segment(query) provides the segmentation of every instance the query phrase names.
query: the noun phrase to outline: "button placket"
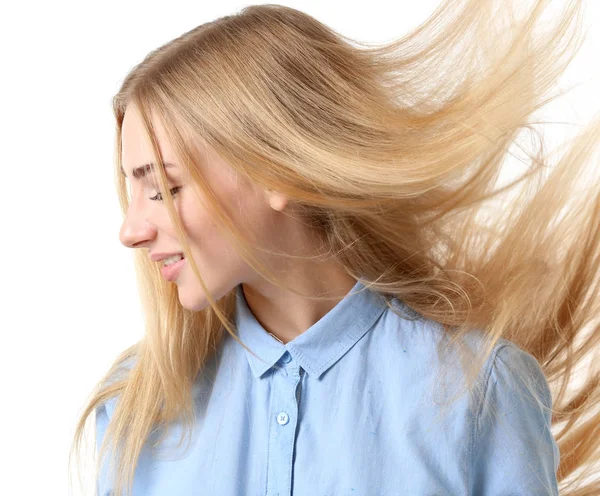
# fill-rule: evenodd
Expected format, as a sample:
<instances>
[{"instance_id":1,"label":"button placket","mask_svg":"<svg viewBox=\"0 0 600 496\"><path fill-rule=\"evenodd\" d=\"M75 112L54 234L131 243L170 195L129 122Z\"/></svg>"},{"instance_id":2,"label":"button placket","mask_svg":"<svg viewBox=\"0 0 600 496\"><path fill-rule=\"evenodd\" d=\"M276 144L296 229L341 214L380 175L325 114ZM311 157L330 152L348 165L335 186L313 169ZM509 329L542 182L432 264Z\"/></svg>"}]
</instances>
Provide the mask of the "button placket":
<instances>
[{"instance_id":1,"label":"button placket","mask_svg":"<svg viewBox=\"0 0 600 496\"><path fill-rule=\"evenodd\" d=\"M269 427L269 443L267 469L267 494L290 495L292 488L292 467L298 416L297 390L300 380L300 370L297 364L285 367L286 374L275 373L271 375L272 384L271 389L273 396L271 404ZM285 354L280 361L285 363Z\"/></svg>"}]
</instances>

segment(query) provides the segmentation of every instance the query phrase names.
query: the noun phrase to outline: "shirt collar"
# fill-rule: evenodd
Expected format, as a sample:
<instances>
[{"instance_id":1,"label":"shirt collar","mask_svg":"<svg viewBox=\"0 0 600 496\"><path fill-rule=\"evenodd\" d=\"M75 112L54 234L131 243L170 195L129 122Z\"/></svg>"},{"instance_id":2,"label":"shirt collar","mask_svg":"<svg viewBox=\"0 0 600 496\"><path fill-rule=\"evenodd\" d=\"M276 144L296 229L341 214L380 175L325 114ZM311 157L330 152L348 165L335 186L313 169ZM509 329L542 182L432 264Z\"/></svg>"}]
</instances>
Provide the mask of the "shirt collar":
<instances>
[{"instance_id":1,"label":"shirt collar","mask_svg":"<svg viewBox=\"0 0 600 496\"><path fill-rule=\"evenodd\" d=\"M249 308L240 283L236 288L236 324L240 340L260 358L258 358L244 348L253 375L258 379L277 362L287 350L306 372L318 378L352 348L364 334L370 330L386 308L385 298L366 287L358 280L353 288L325 315L307 330L285 345L269 334L256 319Z\"/></svg>"}]
</instances>

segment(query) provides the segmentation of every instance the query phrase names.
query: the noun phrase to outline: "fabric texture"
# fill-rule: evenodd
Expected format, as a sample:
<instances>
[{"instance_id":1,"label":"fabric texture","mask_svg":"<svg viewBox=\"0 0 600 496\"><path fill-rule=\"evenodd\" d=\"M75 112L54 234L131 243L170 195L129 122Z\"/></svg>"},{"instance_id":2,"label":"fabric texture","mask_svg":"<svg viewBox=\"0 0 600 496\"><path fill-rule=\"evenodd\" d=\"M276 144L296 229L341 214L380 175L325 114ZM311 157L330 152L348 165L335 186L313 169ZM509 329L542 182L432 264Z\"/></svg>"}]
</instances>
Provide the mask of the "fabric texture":
<instances>
[{"instance_id":1,"label":"fabric texture","mask_svg":"<svg viewBox=\"0 0 600 496\"><path fill-rule=\"evenodd\" d=\"M194 391L197 420L191 443L177 448L181 426L175 423L160 446L152 451L153 434L145 445L135 473L133 496L193 495L204 496L325 496L472 495L476 496L525 495L558 495L556 475L560 452L549 427L552 401L546 380L535 358L504 338L498 342L477 378L482 394L475 400L466 393L440 415L438 344L445 335L440 325L421 317L395 298L392 304L401 317L387 307L383 298L357 282L347 295L312 327L285 345L266 332L249 309L241 285L236 288L237 301L236 316L238 336L257 356L252 355L227 334L219 353L198 376ZM118 399L114 398L96 410L97 447L101 441ZM112 479L104 470L97 484L100 496L109 496L112 490ZM474 332L467 337L473 350L481 343L481 334Z\"/></svg>"}]
</instances>

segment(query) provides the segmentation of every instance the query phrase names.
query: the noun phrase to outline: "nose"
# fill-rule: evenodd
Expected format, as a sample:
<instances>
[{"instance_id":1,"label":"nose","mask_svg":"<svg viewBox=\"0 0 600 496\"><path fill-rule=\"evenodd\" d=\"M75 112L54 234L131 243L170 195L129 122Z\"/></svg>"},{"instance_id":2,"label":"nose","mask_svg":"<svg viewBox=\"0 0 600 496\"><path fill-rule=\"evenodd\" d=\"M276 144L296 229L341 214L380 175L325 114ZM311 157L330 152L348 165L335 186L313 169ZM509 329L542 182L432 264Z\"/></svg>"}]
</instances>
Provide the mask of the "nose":
<instances>
[{"instance_id":1,"label":"nose","mask_svg":"<svg viewBox=\"0 0 600 496\"><path fill-rule=\"evenodd\" d=\"M156 232L156 227L150 222L142 209L136 209L133 203L130 203L129 207L119 233L119 237L120 241L124 246L132 248L139 248L145 246L154 239Z\"/></svg>"}]
</instances>

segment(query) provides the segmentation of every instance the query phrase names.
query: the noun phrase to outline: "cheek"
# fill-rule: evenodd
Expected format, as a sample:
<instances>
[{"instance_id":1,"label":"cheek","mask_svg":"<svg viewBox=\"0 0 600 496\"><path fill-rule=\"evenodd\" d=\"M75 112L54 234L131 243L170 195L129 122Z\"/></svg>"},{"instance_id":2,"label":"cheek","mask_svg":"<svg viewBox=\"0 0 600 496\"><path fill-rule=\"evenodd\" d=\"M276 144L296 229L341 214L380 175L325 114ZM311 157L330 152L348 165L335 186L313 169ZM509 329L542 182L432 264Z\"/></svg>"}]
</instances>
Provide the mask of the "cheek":
<instances>
[{"instance_id":1,"label":"cheek","mask_svg":"<svg viewBox=\"0 0 600 496\"><path fill-rule=\"evenodd\" d=\"M216 224L221 221L214 217L211 210L200 205L195 197L191 199L185 198L180 205L179 212L187 235L193 244L193 248L207 258L212 258L212 256L231 258L236 250L236 244L227 231L223 232ZM264 240L265 230L269 230L270 220L269 216L270 210L267 205L254 190L228 184L217 191L220 203L225 207L226 213L232 220L246 241L252 245L262 244Z\"/></svg>"},{"instance_id":2,"label":"cheek","mask_svg":"<svg viewBox=\"0 0 600 496\"><path fill-rule=\"evenodd\" d=\"M217 221L213 218L212 213L198 204L195 198L192 200L180 205L179 213L187 236L191 244L192 250L197 253L202 253L204 257L212 258L212 254L218 255L223 254L224 249L229 251L230 245L226 236L217 226Z\"/></svg>"},{"instance_id":3,"label":"cheek","mask_svg":"<svg viewBox=\"0 0 600 496\"><path fill-rule=\"evenodd\" d=\"M195 206L189 209L182 208L180 212L180 216L187 235L192 242L196 245L206 243L209 238L213 238L218 235L219 231L208 212Z\"/></svg>"}]
</instances>

